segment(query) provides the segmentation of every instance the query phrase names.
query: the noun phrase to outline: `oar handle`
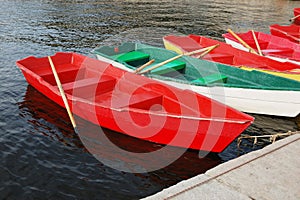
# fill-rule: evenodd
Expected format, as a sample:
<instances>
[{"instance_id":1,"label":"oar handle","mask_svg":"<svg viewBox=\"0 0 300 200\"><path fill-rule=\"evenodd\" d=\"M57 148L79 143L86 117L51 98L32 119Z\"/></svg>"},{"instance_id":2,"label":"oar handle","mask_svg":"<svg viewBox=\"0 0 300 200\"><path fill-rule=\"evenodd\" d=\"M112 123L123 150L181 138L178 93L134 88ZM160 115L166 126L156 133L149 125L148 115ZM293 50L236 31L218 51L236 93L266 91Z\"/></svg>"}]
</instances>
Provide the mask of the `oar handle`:
<instances>
[{"instance_id":1,"label":"oar handle","mask_svg":"<svg viewBox=\"0 0 300 200\"><path fill-rule=\"evenodd\" d=\"M257 52L244 41L230 29L226 30L232 35L243 45L247 48L248 48L251 53L257 54Z\"/></svg>"},{"instance_id":2,"label":"oar handle","mask_svg":"<svg viewBox=\"0 0 300 200\"><path fill-rule=\"evenodd\" d=\"M181 54L171 58L167 60L157 64L148 69L143 71L139 71L138 74L143 74L151 71L166 64L175 60L185 55L186 56L188 56L199 53L206 51L213 47L214 46L209 46L211 47L208 47L200 49L194 51Z\"/></svg>"},{"instance_id":3,"label":"oar handle","mask_svg":"<svg viewBox=\"0 0 300 200\"><path fill-rule=\"evenodd\" d=\"M155 65L152 67L144 71L138 73L141 74L146 73L151 71L166 64L175 60L183 56L183 54L176 56L167 60L157 64L158 65Z\"/></svg>"},{"instance_id":4,"label":"oar handle","mask_svg":"<svg viewBox=\"0 0 300 200\"><path fill-rule=\"evenodd\" d=\"M253 36L257 49L260 56L263 56L262 52L260 47L256 36L254 31L252 29L251 31Z\"/></svg>"},{"instance_id":5,"label":"oar handle","mask_svg":"<svg viewBox=\"0 0 300 200\"><path fill-rule=\"evenodd\" d=\"M66 97L65 93L62 87L62 85L56 70L54 65L50 56L48 56L48 59L53 73L56 81L56 83L58 87L59 91L61 95L65 106L70 119L75 132L77 132L77 127L73 116L71 110L69 106L68 101Z\"/></svg>"},{"instance_id":6,"label":"oar handle","mask_svg":"<svg viewBox=\"0 0 300 200\"><path fill-rule=\"evenodd\" d=\"M298 18L299 16L300 18L300 14L290 19L289 21L292 21Z\"/></svg>"},{"instance_id":7,"label":"oar handle","mask_svg":"<svg viewBox=\"0 0 300 200\"><path fill-rule=\"evenodd\" d=\"M139 72L148 66L152 64L155 60L156 59L153 59L149 61L135 70L133 73L138 73Z\"/></svg>"},{"instance_id":8,"label":"oar handle","mask_svg":"<svg viewBox=\"0 0 300 200\"><path fill-rule=\"evenodd\" d=\"M211 46L200 49L194 51L188 52L183 53L183 55L187 56L194 55L195 54L204 52L208 50L214 46L216 46L214 45L212 46Z\"/></svg>"},{"instance_id":9,"label":"oar handle","mask_svg":"<svg viewBox=\"0 0 300 200\"><path fill-rule=\"evenodd\" d=\"M201 59L202 58L216 48L221 44L217 44L213 46L212 46L206 51L201 54L202 55L197 56L197 58Z\"/></svg>"}]
</instances>

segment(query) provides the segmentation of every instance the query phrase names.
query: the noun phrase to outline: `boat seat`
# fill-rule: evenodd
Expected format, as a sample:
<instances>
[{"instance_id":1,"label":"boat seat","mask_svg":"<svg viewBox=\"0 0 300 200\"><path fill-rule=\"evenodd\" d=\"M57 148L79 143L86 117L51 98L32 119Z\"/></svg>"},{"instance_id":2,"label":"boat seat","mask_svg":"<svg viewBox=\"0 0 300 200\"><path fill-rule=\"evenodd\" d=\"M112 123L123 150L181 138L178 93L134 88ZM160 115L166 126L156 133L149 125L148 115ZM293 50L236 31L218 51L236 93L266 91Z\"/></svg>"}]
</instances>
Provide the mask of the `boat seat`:
<instances>
[{"instance_id":1,"label":"boat seat","mask_svg":"<svg viewBox=\"0 0 300 200\"><path fill-rule=\"evenodd\" d=\"M85 79L77 80L73 82L66 83L62 85L63 88L66 93L81 97L87 97L94 96L105 93L112 90L113 89L116 82L116 79L113 78L108 76L102 76L100 81L98 77L87 78Z\"/></svg>"},{"instance_id":2,"label":"boat seat","mask_svg":"<svg viewBox=\"0 0 300 200\"><path fill-rule=\"evenodd\" d=\"M146 63L150 60L150 55L142 52L136 51L131 51L131 52L120 54L119 54L112 56L112 58L122 62L125 62L130 65L136 67L140 66ZM173 61L168 63L158 68L151 71L152 74L157 74L161 75L170 73L176 71L180 71L178 72L183 73L186 66L186 65L184 62L176 60ZM147 67L145 70L159 63L155 62Z\"/></svg>"},{"instance_id":3,"label":"boat seat","mask_svg":"<svg viewBox=\"0 0 300 200\"><path fill-rule=\"evenodd\" d=\"M214 74L213 74L199 78L192 81L192 83L204 85L202 84L210 84L219 82L220 83L226 83L227 81L227 76L217 73L216 73Z\"/></svg>"},{"instance_id":4,"label":"boat seat","mask_svg":"<svg viewBox=\"0 0 300 200\"><path fill-rule=\"evenodd\" d=\"M161 105L162 103L163 96L160 94L152 93L146 92L148 93L137 94L133 95L130 100L129 107L141 109L148 110L154 105Z\"/></svg>"},{"instance_id":5,"label":"boat seat","mask_svg":"<svg viewBox=\"0 0 300 200\"><path fill-rule=\"evenodd\" d=\"M136 67L137 67L144 64L148 62L150 58L150 55L142 52L136 51L132 51L130 52L119 54L112 56L112 58L120 62L125 62L130 65Z\"/></svg>"},{"instance_id":6,"label":"boat seat","mask_svg":"<svg viewBox=\"0 0 300 200\"><path fill-rule=\"evenodd\" d=\"M212 54L208 54L205 56L203 57L207 60L211 60L216 62L220 62L226 64L232 64L234 56L231 54L226 54L214 53L210 53Z\"/></svg>"},{"instance_id":7,"label":"boat seat","mask_svg":"<svg viewBox=\"0 0 300 200\"><path fill-rule=\"evenodd\" d=\"M181 61L175 60L174 61L167 63L166 64L155 69L151 71L152 74L163 75L171 73L177 71L181 73L185 73L184 72L186 65L186 63ZM158 63L155 62L144 69L145 70L154 66L158 64Z\"/></svg>"},{"instance_id":8,"label":"boat seat","mask_svg":"<svg viewBox=\"0 0 300 200\"><path fill-rule=\"evenodd\" d=\"M75 69L73 65L60 65L64 67L60 67L57 69L57 73L60 79L62 84L70 82L73 82L75 78L80 78L80 76L84 74L85 70L85 68L79 68L81 69L76 68ZM49 66L50 69L49 69L41 74L41 77L46 81L52 85L55 86L56 84L53 73L51 69Z\"/></svg>"},{"instance_id":9,"label":"boat seat","mask_svg":"<svg viewBox=\"0 0 300 200\"><path fill-rule=\"evenodd\" d=\"M118 91L114 91L99 95L96 97L95 101L100 102L104 106L112 107L117 108L122 108L129 107L141 109L148 110L154 105L156 104L161 105L162 103L163 96L160 94L153 92L148 92L136 94L132 94L132 95Z\"/></svg>"},{"instance_id":10,"label":"boat seat","mask_svg":"<svg viewBox=\"0 0 300 200\"><path fill-rule=\"evenodd\" d=\"M267 55L277 55L275 54L282 55L292 55L294 51L293 49L289 48L282 48L278 49L266 49L262 50L263 53Z\"/></svg>"}]
</instances>

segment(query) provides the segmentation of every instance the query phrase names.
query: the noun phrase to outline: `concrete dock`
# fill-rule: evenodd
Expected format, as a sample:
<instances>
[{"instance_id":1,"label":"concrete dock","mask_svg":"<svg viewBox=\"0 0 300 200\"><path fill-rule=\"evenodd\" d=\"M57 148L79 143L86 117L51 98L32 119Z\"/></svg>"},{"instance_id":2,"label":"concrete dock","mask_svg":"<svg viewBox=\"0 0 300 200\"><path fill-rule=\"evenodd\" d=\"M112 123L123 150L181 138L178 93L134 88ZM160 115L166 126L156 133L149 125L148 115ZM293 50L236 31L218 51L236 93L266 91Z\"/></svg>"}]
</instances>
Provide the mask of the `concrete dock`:
<instances>
[{"instance_id":1,"label":"concrete dock","mask_svg":"<svg viewBox=\"0 0 300 200\"><path fill-rule=\"evenodd\" d=\"M178 200L221 199L241 199L245 200L262 199L279 200L286 199L300 199L300 134L295 134L265 147L265 148L247 154L227 162L209 170L205 173L179 183L158 193L143 199L146 200L168 199Z\"/></svg>"}]
</instances>

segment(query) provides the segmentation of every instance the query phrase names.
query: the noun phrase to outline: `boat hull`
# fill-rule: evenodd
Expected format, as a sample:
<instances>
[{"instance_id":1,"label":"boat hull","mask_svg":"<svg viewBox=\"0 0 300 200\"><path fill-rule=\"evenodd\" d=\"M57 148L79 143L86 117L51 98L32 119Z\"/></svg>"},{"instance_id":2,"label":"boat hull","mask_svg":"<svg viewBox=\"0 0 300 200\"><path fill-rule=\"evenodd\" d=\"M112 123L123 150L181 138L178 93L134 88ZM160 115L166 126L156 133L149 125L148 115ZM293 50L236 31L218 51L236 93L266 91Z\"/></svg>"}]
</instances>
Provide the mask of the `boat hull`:
<instances>
[{"instance_id":1,"label":"boat hull","mask_svg":"<svg viewBox=\"0 0 300 200\"><path fill-rule=\"evenodd\" d=\"M95 69L101 69L104 62L96 60L72 53L60 53L53 56L54 62L62 81L64 90L66 91L67 99L73 113L78 116L93 123L130 136L144 140L157 143L180 147L213 152L221 152L243 131L252 123L253 118L205 97L190 92L177 89L151 79L123 71L105 63L105 70L102 69L102 73L97 72L98 77L97 84L92 86L87 84L87 80L94 79L93 73ZM27 82L44 95L59 105L65 107L60 94L51 73L49 63L41 62L41 59L46 60L45 58L34 58L31 57L17 62ZM224 109L223 120L219 114L213 114L209 117L204 116L199 112L195 112L203 103L215 106L220 109ZM84 64L76 63L60 63L69 60L84 60L89 66L94 65L92 71L85 69L81 70L83 74L78 71L74 74L74 70L79 68ZM127 92L133 82L138 86L146 83L146 87L135 89L134 94L128 95ZM183 104L189 98L195 98L195 101L199 103L197 108L192 106L195 102L189 102ZM173 94L177 94L179 99L183 99L182 104L171 98ZM27 66L32 63L39 63L31 71ZM160 105L153 110L149 107ZM144 94L144 90L151 91ZM233 119L230 119L229 115L233 115ZM161 100L163 94L164 96L164 101ZM39 71L44 75L38 75ZM116 77L118 81L116 85L115 81ZM160 111L161 106L165 109ZM157 94L158 91L162 92Z\"/></svg>"},{"instance_id":2,"label":"boat hull","mask_svg":"<svg viewBox=\"0 0 300 200\"><path fill-rule=\"evenodd\" d=\"M188 89L192 88L192 90L198 93L206 96L213 99L247 113L259 114L279 116L290 117L296 117L300 112L300 104L299 100L300 96L299 92L291 91L278 91L270 90L248 89L239 88L217 87L212 87L214 88L199 86L188 86L184 84L177 83L173 83L169 81L162 81L168 84L175 86L179 88L184 88ZM279 96L283 98L278 99Z\"/></svg>"}]
</instances>

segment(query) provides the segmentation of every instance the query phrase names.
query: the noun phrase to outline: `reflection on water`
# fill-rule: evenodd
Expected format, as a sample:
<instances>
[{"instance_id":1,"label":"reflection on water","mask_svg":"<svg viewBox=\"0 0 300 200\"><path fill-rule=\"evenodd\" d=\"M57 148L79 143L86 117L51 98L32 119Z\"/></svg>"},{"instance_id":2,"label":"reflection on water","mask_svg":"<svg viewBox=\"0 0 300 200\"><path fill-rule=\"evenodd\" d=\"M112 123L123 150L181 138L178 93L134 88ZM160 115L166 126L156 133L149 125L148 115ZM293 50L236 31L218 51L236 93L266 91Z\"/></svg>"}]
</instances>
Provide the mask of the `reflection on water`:
<instances>
[{"instance_id":1,"label":"reflection on water","mask_svg":"<svg viewBox=\"0 0 300 200\"><path fill-rule=\"evenodd\" d=\"M222 160L215 154L210 154L206 157L200 159L196 151L187 151L177 160L170 165L162 169L148 173L129 175L131 173L119 172L108 167L96 161L85 148L77 136L72 129L65 110L61 108L31 87L29 85L23 101L18 104L21 112L21 117L27 120L31 129L30 133L32 138L39 137L42 143L33 145L33 143L31 148L39 148L44 153L48 152L67 162L65 166L55 164L50 160L44 160L33 153L29 155L24 152L24 159L19 162L23 165L30 165L27 159L34 157L36 161L45 167L38 167L37 165L34 171L28 170L30 176L21 176L24 180L29 178L31 182L39 181L40 177L32 176L32 173L44 173L46 167L56 168L59 171L52 171L51 183L48 186L54 186L62 181L70 182L62 179L61 174L66 174L64 178L72 176L72 179L79 179L71 186L75 188L85 187L86 193L77 195L88 198L87 195L90 187L103 187L98 182L113 182L117 179L124 184L122 188L116 188L112 187L107 193L129 196L137 198L154 192L163 188L174 184L180 181L204 172L208 169L219 164ZM100 140L97 140L98 132L97 126L79 118L76 118L80 132L81 137L84 143L88 142L94 146L95 150L93 154L101 155L101 158L120 165L127 165L127 163L133 163L137 167L143 167L144 161L122 156ZM103 129L106 136L117 146L127 151L136 152L151 152L160 149L161 145L143 141L105 129ZM168 154L163 155L157 160L163 160L175 154L178 149L172 147ZM53 144L53 141L59 141L63 146ZM33 184L31 187L41 188L41 185ZM65 188L61 188L61 192L68 192ZM22 182L16 181L16 183L23 187ZM84 165L88 165L88 169L82 169ZM104 195L99 190L98 196ZM81 157L77 162L76 156ZM48 193L53 192L50 187ZM73 173L70 173L69 165ZM60 155L60 151L65 151ZM49 159L54 159L51 155ZM127 183L131 183L130 187ZM13 166L12 170L16 169Z\"/></svg>"},{"instance_id":2,"label":"reflection on water","mask_svg":"<svg viewBox=\"0 0 300 200\"><path fill-rule=\"evenodd\" d=\"M234 141L224 152L218 155L210 155L205 158L198 158L198 152L188 151L174 163L160 170L146 174L132 174L117 171L105 166L97 160L83 147L82 142L74 133L65 111L42 96L35 90L28 86L22 75L15 65L15 61L31 55L38 56L50 55L58 51L73 51L87 55L93 49L100 45L108 45L128 41L139 41L158 46L162 46L162 36L169 34L185 34L194 33L222 40L221 35L229 28L235 31L247 31L251 28L258 31L269 32L268 26L273 23L288 24L288 20L293 16L292 9L298 5L298 1L275 0L257 1L243 1L202 0L179 1L155 0L149 1L126 0L122 1L112 0L108 1L58 0L54 1L46 0L2 0L0 6L0 46L1 52L0 81L1 85L0 94L0 148L1 152L0 177L0 199L136 199L159 191L182 180L203 172L220 163L261 147L257 146L252 149L251 145L239 151ZM263 116L256 116L256 121L244 133L252 135L267 134L297 130L297 127L292 119ZM130 151L147 152L156 150L162 146L144 142L105 129L106 136L121 147ZM107 159L117 161L121 164L125 162L126 158L119 155L103 145L98 148ZM93 129L85 130L87 140L96 134ZM83 126L86 122L77 118L79 124Z\"/></svg>"}]
</instances>

